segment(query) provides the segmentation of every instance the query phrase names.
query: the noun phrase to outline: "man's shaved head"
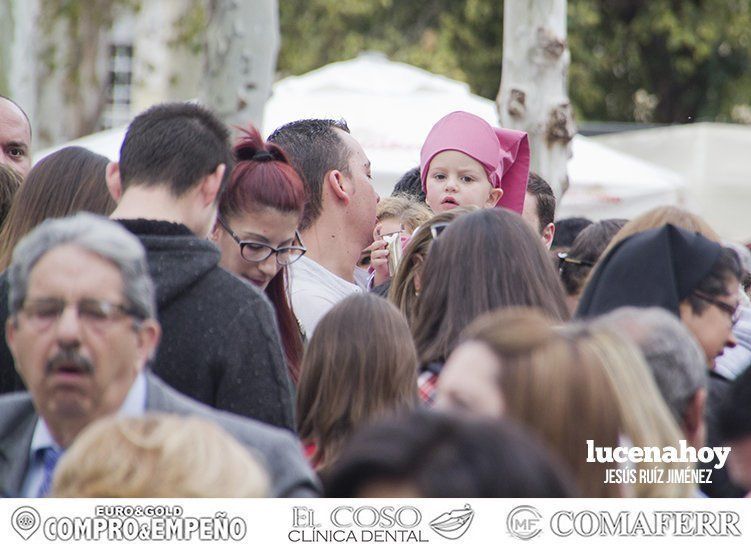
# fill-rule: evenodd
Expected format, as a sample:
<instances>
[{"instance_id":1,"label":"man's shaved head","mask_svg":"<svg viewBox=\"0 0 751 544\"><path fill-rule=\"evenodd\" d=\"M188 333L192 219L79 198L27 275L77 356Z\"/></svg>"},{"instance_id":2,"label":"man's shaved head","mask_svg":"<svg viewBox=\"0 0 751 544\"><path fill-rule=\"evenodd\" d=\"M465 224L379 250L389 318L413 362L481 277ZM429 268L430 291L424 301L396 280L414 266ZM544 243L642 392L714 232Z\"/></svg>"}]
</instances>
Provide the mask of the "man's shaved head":
<instances>
[{"instance_id":1,"label":"man's shaved head","mask_svg":"<svg viewBox=\"0 0 751 544\"><path fill-rule=\"evenodd\" d=\"M0 95L0 163L5 165L15 170L25 178L31 168L31 126L27 115L19 105L11 99Z\"/></svg>"}]
</instances>

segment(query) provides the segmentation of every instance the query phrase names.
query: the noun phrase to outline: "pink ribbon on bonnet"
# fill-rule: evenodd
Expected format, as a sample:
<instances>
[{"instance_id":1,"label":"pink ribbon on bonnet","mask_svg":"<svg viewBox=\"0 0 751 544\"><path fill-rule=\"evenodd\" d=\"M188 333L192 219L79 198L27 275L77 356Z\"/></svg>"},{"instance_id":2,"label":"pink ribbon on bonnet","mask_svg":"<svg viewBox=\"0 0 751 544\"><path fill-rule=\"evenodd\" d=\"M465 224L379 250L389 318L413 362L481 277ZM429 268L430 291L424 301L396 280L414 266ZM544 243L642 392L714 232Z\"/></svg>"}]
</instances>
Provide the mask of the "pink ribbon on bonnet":
<instances>
[{"instance_id":1,"label":"pink ribbon on bonnet","mask_svg":"<svg viewBox=\"0 0 751 544\"><path fill-rule=\"evenodd\" d=\"M493 127L481 118L468 112L456 111L445 116L433 126L421 150L421 175L423 192L425 191L427 175L430 163L438 153L449 150L462 152L481 163L485 169L492 187L503 189L503 195L497 205L522 214L530 165L530 151L527 133L520 131Z\"/></svg>"}]
</instances>

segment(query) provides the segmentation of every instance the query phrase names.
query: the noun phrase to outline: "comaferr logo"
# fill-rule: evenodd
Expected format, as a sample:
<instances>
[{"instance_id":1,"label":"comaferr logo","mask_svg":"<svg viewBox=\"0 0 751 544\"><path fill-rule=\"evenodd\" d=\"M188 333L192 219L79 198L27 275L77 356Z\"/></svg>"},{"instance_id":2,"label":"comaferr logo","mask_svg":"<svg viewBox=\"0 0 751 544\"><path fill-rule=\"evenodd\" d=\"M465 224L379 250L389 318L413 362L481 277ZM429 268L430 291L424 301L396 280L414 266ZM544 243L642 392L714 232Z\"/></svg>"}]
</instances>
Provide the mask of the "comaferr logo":
<instances>
[{"instance_id":1,"label":"comaferr logo","mask_svg":"<svg viewBox=\"0 0 751 544\"><path fill-rule=\"evenodd\" d=\"M450 540L455 540L461 538L468 530L474 518L474 510L466 503L463 509L452 510L442 514L431 521L430 524L431 529L439 535Z\"/></svg>"},{"instance_id":2,"label":"comaferr logo","mask_svg":"<svg viewBox=\"0 0 751 544\"><path fill-rule=\"evenodd\" d=\"M648 512L640 511L632 512L584 511L580 512L560 511L551 516L550 527L554 534L565 537L572 536L676 536L709 537L717 536L728 537L740 537L742 533L739 527L740 517L738 513L730 511L664 511Z\"/></svg>"},{"instance_id":3,"label":"comaferr logo","mask_svg":"<svg viewBox=\"0 0 751 544\"><path fill-rule=\"evenodd\" d=\"M741 537L740 516L736 511L656 511L652 512L638 511L622 511L618 512L585 510L578 512L570 510L556 511L550 518L549 529L555 535L561 537L637 537L641 536L650 537L676 536L683 537ZM511 537L522 540L530 540L540 535L545 524L543 517L537 509L527 504L513 509L507 516L507 531Z\"/></svg>"},{"instance_id":4,"label":"comaferr logo","mask_svg":"<svg viewBox=\"0 0 751 544\"><path fill-rule=\"evenodd\" d=\"M526 505L514 508L508 515L506 524L508 533L513 537L522 540L531 540L540 534L542 530L542 516L536 508Z\"/></svg>"}]
</instances>

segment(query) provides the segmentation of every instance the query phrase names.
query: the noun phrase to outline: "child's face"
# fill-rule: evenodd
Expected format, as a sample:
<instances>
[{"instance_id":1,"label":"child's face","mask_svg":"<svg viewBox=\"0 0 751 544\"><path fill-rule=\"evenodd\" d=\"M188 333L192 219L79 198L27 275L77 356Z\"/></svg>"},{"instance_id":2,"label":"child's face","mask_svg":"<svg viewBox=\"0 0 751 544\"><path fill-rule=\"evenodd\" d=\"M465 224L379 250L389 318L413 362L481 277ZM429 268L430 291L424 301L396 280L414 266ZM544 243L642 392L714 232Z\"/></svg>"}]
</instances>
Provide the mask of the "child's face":
<instances>
[{"instance_id":1,"label":"child's face","mask_svg":"<svg viewBox=\"0 0 751 544\"><path fill-rule=\"evenodd\" d=\"M487 173L480 162L459 151L449 150L437 154L430 163L426 181L426 202L436 214L460 206L475 205L485 209L494 207L503 194L503 190L493 188L488 179Z\"/></svg>"},{"instance_id":2,"label":"child's face","mask_svg":"<svg viewBox=\"0 0 751 544\"><path fill-rule=\"evenodd\" d=\"M388 216L379 221L376 226L377 234L383 236L391 234L405 230L398 217Z\"/></svg>"}]
</instances>

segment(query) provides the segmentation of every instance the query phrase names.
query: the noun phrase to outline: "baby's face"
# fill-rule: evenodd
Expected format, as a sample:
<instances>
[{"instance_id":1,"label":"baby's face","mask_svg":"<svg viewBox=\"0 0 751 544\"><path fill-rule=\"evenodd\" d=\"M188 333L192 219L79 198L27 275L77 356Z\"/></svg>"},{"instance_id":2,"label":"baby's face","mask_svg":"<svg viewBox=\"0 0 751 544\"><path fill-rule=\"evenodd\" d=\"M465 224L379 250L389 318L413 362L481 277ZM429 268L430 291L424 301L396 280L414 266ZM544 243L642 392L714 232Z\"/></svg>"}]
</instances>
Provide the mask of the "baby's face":
<instances>
[{"instance_id":1,"label":"baby's face","mask_svg":"<svg viewBox=\"0 0 751 544\"><path fill-rule=\"evenodd\" d=\"M493 188L489 181L487 173L480 162L459 151L449 150L437 154L430 163L426 180L426 202L436 214L460 206L474 205L483 208L493 208L502 196L502 190Z\"/></svg>"}]
</instances>

